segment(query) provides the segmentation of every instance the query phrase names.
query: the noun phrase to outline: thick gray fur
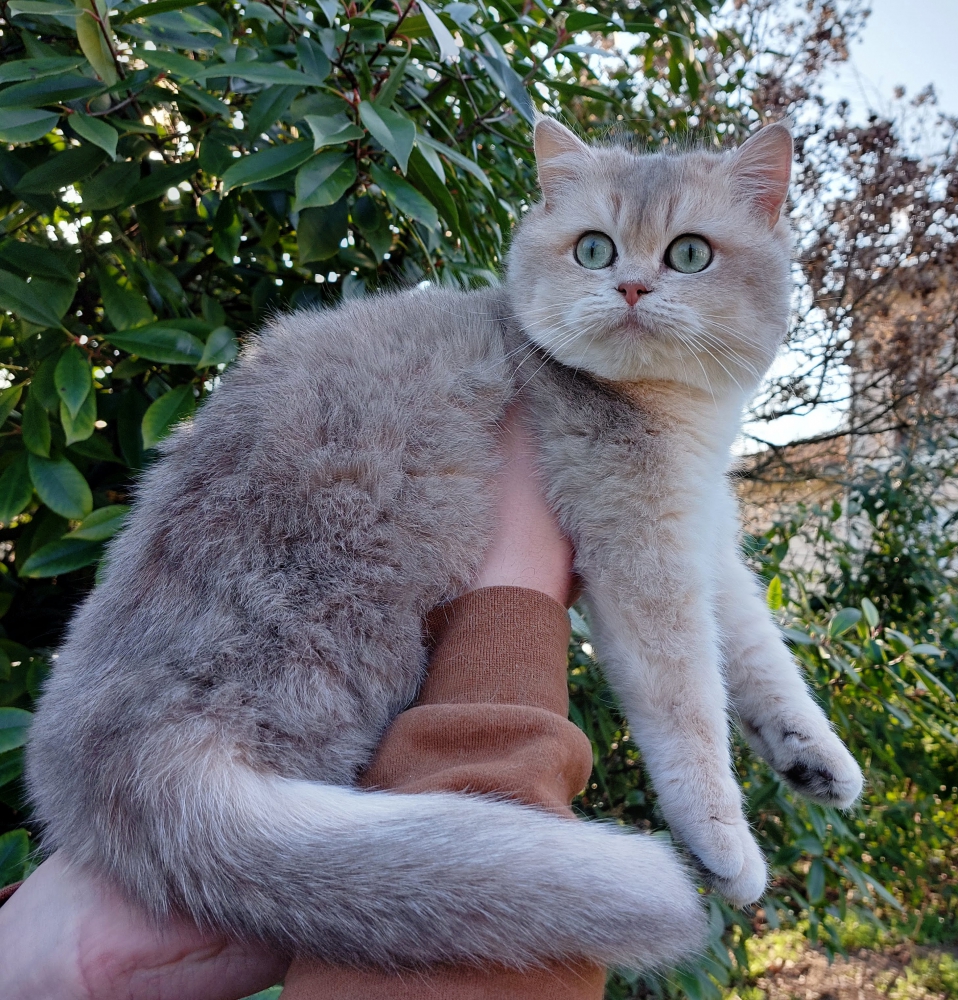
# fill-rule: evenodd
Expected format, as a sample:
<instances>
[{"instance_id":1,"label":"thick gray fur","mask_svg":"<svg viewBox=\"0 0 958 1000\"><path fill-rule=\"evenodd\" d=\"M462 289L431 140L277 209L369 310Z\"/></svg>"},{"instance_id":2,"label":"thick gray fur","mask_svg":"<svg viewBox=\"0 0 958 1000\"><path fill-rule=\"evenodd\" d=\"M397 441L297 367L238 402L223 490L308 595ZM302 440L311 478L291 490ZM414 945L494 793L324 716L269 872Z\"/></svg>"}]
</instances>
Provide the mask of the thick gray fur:
<instances>
[{"instance_id":1,"label":"thick gray fur","mask_svg":"<svg viewBox=\"0 0 958 1000\"><path fill-rule=\"evenodd\" d=\"M156 913L184 910L201 922L333 961L387 965L490 958L518 965L583 953L604 961L656 964L672 960L697 942L702 928L694 891L667 849L646 836L624 836L603 825L574 824L530 809L466 796L336 794L325 803L323 785L297 786L293 781L349 786L395 715L413 699L424 672L421 618L432 607L464 590L491 531L492 478L497 470L496 427L512 390L504 353L504 304L497 295L432 292L382 297L338 310L281 317L256 341L191 424L174 435L144 479L128 525L110 549L106 577L77 614L40 707L29 751L30 784L49 847L109 875Z\"/></svg>"},{"instance_id":2,"label":"thick gray fur","mask_svg":"<svg viewBox=\"0 0 958 1000\"><path fill-rule=\"evenodd\" d=\"M788 233L761 215L771 197L752 156L635 157L621 150L595 151L558 132L540 149L541 124L535 137L547 197L520 226L504 291L406 292L279 318L250 345L193 421L173 434L144 478L127 525L109 549L105 577L76 615L39 708L28 752L28 782L47 846L114 881L158 916L183 911L202 924L331 961L392 967L443 961L493 961L520 967L572 956L642 967L672 963L701 945L705 924L698 894L678 856L659 840L604 824L574 823L512 803L446 794L407 796L350 789L390 721L413 699L423 676L422 616L467 588L492 530L498 425L509 402L521 395L537 434L545 487L575 547L602 653L631 720L670 822L730 898L745 903L761 894L765 867L750 837L727 761L726 694L758 749L785 774L801 765L826 774L819 798L844 803L858 793L852 775L836 793L843 752L798 677L734 550L734 513L714 529L708 504L731 510L722 476L742 399L703 353L708 391L674 374L697 350L669 330L658 341L623 304L614 273L578 275L571 249L579 232L600 227L588 202L609 186L621 211L624 191L661 190L664 201L637 198L635 232L649 240L659 203L674 211L696 171L735 207L726 224L739 234L753 224L775 259L757 250L740 284L728 268L716 288L754 297L747 329L765 330L739 376L771 362L787 316ZM572 293L593 297L604 327L584 327L577 348L559 320L538 322L539 312ZM564 236L556 207L579 173L591 193L578 197ZM651 355L622 360L621 384L606 372L621 344L652 343ZM619 267L643 267L642 247L621 236ZM572 349L599 357L599 370L561 352ZM647 256L660 263L674 222Z\"/></svg>"}]
</instances>

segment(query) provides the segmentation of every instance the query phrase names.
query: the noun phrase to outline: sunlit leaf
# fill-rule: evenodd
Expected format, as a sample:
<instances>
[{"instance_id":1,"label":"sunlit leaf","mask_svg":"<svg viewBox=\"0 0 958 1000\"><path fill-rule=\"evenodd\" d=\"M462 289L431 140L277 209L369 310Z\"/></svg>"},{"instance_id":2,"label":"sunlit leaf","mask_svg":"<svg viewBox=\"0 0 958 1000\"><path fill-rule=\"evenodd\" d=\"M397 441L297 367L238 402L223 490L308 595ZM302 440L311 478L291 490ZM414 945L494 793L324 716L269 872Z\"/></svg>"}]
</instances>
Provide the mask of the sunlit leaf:
<instances>
[{"instance_id":1,"label":"sunlit leaf","mask_svg":"<svg viewBox=\"0 0 958 1000\"><path fill-rule=\"evenodd\" d=\"M77 112L70 117L70 125L75 132L107 153L111 159L115 159L117 144L119 136L115 128L100 119Z\"/></svg>"},{"instance_id":2,"label":"sunlit leaf","mask_svg":"<svg viewBox=\"0 0 958 1000\"><path fill-rule=\"evenodd\" d=\"M149 360L161 363L195 365L203 355L203 344L197 337L186 331L159 324L125 330L107 335L110 342L121 349Z\"/></svg>"},{"instance_id":3,"label":"sunlit leaf","mask_svg":"<svg viewBox=\"0 0 958 1000\"><path fill-rule=\"evenodd\" d=\"M192 384L186 384L177 387L162 395L151 404L143 417L142 426L143 447L148 449L153 447L168 434L174 424L191 415L196 407Z\"/></svg>"},{"instance_id":4,"label":"sunlit leaf","mask_svg":"<svg viewBox=\"0 0 958 1000\"><path fill-rule=\"evenodd\" d=\"M91 541L99 542L107 540L117 533L122 526L130 508L126 505L111 505L96 509L84 519L79 526L66 537L72 540Z\"/></svg>"},{"instance_id":5,"label":"sunlit leaf","mask_svg":"<svg viewBox=\"0 0 958 1000\"><path fill-rule=\"evenodd\" d=\"M68 536L62 539L46 544L31 554L19 571L20 577L37 578L48 578L68 573L92 564L97 561L102 553L103 547L100 542L94 541L75 540Z\"/></svg>"},{"instance_id":6,"label":"sunlit leaf","mask_svg":"<svg viewBox=\"0 0 958 1000\"><path fill-rule=\"evenodd\" d=\"M372 164L370 171L373 179L398 209L410 217L421 222L429 228L435 228L438 224L438 215L434 206L407 181L393 172Z\"/></svg>"},{"instance_id":7,"label":"sunlit leaf","mask_svg":"<svg viewBox=\"0 0 958 1000\"><path fill-rule=\"evenodd\" d=\"M386 108L377 106L370 102L364 100L360 105L360 116L363 123L377 141L394 156L403 173L406 172L408 161L416 136L415 124L401 114Z\"/></svg>"},{"instance_id":8,"label":"sunlit leaf","mask_svg":"<svg viewBox=\"0 0 958 1000\"><path fill-rule=\"evenodd\" d=\"M42 502L55 512L68 519L82 520L92 511L93 503L91 490L82 474L70 461L64 458L47 458L31 453L28 457L29 472L35 489Z\"/></svg>"}]
</instances>

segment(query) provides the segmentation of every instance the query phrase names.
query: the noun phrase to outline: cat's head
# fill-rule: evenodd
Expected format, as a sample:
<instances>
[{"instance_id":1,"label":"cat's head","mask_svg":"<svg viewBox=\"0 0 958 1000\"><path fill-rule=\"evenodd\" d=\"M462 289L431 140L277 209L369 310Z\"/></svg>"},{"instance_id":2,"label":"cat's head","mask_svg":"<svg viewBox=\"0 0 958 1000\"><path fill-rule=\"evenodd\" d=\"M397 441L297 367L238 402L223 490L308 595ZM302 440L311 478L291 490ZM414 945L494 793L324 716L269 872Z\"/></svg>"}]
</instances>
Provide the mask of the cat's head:
<instances>
[{"instance_id":1,"label":"cat's head","mask_svg":"<svg viewBox=\"0 0 958 1000\"><path fill-rule=\"evenodd\" d=\"M518 226L508 258L508 281L513 309L528 336L561 362L615 381L668 379L726 395L751 392L767 369L786 333L790 293L790 230L782 211L787 194L792 156L791 136L785 124L767 125L735 151L636 154L618 146L588 146L554 119L541 118L535 126L535 149L543 197Z\"/></svg>"}]
</instances>

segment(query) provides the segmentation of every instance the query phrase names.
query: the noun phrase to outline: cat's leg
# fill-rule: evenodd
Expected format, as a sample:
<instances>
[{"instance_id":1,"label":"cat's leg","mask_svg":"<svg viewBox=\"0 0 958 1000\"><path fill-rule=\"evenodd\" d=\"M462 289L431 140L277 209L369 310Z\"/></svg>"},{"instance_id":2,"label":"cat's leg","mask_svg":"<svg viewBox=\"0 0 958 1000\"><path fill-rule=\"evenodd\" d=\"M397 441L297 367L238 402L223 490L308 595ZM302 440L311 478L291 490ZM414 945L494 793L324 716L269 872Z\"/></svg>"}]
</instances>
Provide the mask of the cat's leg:
<instances>
[{"instance_id":1,"label":"cat's leg","mask_svg":"<svg viewBox=\"0 0 958 1000\"><path fill-rule=\"evenodd\" d=\"M823 712L812 697L793 658L771 616L755 579L736 554L730 550L720 572L717 604L731 705L750 744L792 787L812 800L844 808L852 805L862 790L862 774L856 762L835 734Z\"/></svg>"},{"instance_id":2,"label":"cat's leg","mask_svg":"<svg viewBox=\"0 0 958 1000\"><path fill-rule=\"evenodd\" d=\"M595 638L607 676L624 709L656 791L660 807L672 831L711 874L717 889L736 905L746 905L760 898L766 883L766 865L742 811L741 792L732 773L725 689L720 669L717 632L706 586L693 565L663 567L661 561L651 573L647 567L630 581L631 593L623 601L624 582L607 573L585 583Z\"/></svg>"}]
</instances>

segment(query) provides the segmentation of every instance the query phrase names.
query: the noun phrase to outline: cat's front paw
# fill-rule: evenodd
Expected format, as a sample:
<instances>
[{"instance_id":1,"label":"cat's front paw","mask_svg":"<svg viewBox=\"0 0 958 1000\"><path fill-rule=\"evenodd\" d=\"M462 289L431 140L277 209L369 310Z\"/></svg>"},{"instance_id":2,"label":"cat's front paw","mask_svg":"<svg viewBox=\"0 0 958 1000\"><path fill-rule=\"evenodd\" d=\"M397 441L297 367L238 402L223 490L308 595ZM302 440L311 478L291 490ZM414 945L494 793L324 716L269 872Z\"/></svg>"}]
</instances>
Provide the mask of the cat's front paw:
<instances>
[{"instance_id":1,"label":"cat's front paw","mask_svg":"<svg viewBox=\"0 0 958 1000\"><path fill-rule=\"evenodd\" d=\"M760 731L761 742L770 748L766 758L786 782L801 794L815 801L840 808L847 808L857 800L863 788L863 775L857 763L835 734L816 724L809 725L797 719L766 724Z\"/></svg>"},{"instance_id":2,"label":"cat's front paw","mask_svg":"<svg viewBox=\"0 0 958 1000\"><path fill-rule=\"evenodd\" d=\"M734 906L742 907L755 902L763 895L767 880L767 870L764 858L750 831L745 818L741 815L724 819L714 816L684 827L681 835L689 851L702 868L708 882Z\"/></svg>"}]
</instances>

